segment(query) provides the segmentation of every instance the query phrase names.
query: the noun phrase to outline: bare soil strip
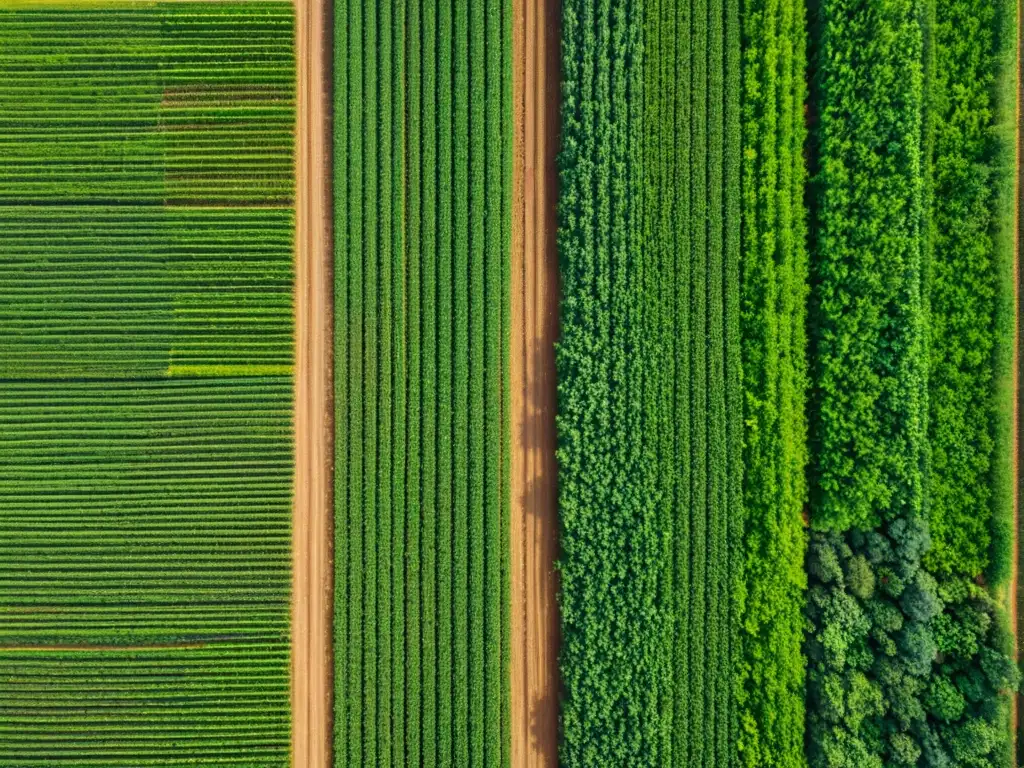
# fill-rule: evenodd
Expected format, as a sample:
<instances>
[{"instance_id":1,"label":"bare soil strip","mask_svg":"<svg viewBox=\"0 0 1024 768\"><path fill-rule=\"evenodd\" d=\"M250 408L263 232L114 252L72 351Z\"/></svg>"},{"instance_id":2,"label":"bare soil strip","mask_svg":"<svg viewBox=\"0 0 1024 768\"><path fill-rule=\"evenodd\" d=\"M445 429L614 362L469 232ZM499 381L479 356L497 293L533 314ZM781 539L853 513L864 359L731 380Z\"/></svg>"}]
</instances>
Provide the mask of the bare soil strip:
<instances>
[{"instance_id":1,"label":"bare soil strip","mask_svg":"<svg viewBox=\"0 0 1024 768\"><path fill-rule=\"evenodd\" d=\"M324 0L295 0L297 80L296 168L296 284L295 479L293 525L292 668L292 765L296 768L326 768L330 765L332 713L332 429L332 303L330 230L329 144L328 25Z\"/></svg>"},{"instance_id":2,"label":"bare soil strip","mask_svg":"<svg viewBox=\"0 0 1024 768\"><path fill-rule=\"evenodd\" d=\"M515 132L513 185L511 351L511 608L511 764L516 768L552 768L557 765L557 728L559 685L557 660L559 633L555 563L558 551L555 444L555 379L554 346L558 331L558 265L555 241L557 176L555 167L559 120L559 50L560 4L557 0L513 0L513 101Z\"/></svg>"}]
</instances>

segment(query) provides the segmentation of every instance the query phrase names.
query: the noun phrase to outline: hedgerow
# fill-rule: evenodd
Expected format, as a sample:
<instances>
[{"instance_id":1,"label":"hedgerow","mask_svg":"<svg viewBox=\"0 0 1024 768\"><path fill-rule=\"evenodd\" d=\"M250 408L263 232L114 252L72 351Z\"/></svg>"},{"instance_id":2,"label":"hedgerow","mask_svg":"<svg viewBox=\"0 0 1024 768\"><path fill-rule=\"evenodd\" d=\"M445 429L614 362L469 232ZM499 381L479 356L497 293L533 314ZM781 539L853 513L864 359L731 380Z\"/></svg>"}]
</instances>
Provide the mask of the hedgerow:
<instances>
[{"instance_id":1,"label":"hedgerow","mask_svg":"<svg viewBox=\"0 0 1024 768\"><path fill-rule=\"evenodd\" d=\"M819 30L814 74L818 111L815 135L819 167L813 181L815 213L810 320L812 349L812 494L815 527L828 530L867 529L895 517L916 517L923 513L926 394L922 292L922 34L916 0L825 0L813 22Z\"/></svg>"},{"instance_id":2,"label":"hedgerow","mask_svg":"<svg viewBox=\"0 0 1024 768\"><path fill-rule=\"evenodd\" d=\"M814 84L819 112L815 134L818 170L813 182L815 212L811 307L812 369L812 523L815 529L808 558L809 581L808 614L813 628L808 641L808 748L810 764L831 767L914 765L930 747L922 698L936 648L929 623L941 609L934 579L920 565L929 543L925 504L927 373L924 338L923 263L923 37L919 5L912 0L825 0L812 23L816 31Z\"/></svg>"},{"instance_id":3,"label":"hedgerow","mask_svg":"<svg viewBox=\"0 0 1024 768\"><path fill-rule=\"evenodd\" d=\"M803 152L806 134L804 123L806 44L804 3L748 1L743 8L743 239L741 291L744 407L744 552L740 650L736 669L739 716L739 757L742 765L793 768L805 765L805 707L804 606L807 581L804 565L807 538L802 517L807 499L806 347L807 253L804 187L806 176Z\"/></svg>"}]
</instances>

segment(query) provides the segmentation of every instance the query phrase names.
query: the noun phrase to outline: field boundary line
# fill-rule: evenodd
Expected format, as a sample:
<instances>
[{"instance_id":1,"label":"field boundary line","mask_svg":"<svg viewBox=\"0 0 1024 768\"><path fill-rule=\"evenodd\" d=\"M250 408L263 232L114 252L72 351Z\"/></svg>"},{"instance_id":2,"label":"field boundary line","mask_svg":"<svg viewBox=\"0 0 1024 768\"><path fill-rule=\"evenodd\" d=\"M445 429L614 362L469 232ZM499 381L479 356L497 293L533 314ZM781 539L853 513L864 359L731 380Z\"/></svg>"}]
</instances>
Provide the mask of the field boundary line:
<instances>
[{"instance_id":1,"label":"field boundary line","mask_svg":"<svg viewBox=\"0 0 1024 768\"><path fill-rule=\"evenodd\" d=\"M559 623L555 561L559 553L555 445L556 390L554 344L558 334L559 275L556 242L557 155L559 128L560 72L560 2L556 0L513 0L513 111L514 135L511 279L510 377L511 395L511 667L511 764L517 768L554 768L557 764L559 682L558 665Z\"/></svg>"},{"instance_id":2,"label":"field boundary line","mask_svg":"<svg viewBox=\"0 0 1024 768\"><path fill-rule=\"evenodd\" d=\"M332 571L333 514L332 309L330 158L328 11L326 0L295 0L297 87L296 91L295 280L296 343L295 360L295 474L293 518L293 562L291 694L292 708L292 765L296 768L329 768L331 761L333 664L332 657L333 576Z\"/></svg>"}]
</instances>

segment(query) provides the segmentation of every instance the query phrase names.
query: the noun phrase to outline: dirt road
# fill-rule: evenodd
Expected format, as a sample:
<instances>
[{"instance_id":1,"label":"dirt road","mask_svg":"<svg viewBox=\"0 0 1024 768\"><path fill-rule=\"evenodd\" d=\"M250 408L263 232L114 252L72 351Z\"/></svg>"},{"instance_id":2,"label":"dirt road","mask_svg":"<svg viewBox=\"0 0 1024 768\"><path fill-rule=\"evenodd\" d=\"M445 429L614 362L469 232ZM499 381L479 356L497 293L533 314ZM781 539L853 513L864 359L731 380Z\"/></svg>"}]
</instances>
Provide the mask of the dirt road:
<instances>
[{"instance_id":1,"label":"dirt road","mask_svg":"<svg viewBox=\"0 0 1024 768\"><path fill-rule=\"evenodd\" d=\"M557 177L555 167L559 118L559 48L560 6L558 0L513 0L513 65L515 136L512 245L511 433L512 439L511 472L511 641L511 764L517 768L552 768L557 765L558 643L557 582L553 566L558 546L556 503L554 342L558 331L558 275L555 242Z\"/></svg>"},{"instance_id":2,"label":"dirt road","mask_svg":"<svg viewBox=\"0 0 1024 768\"><path fill-rule=\"evenodd\" d=\"M332 576L331 553L332 531L332 436L331 399L332 375L330 205L328 46L327 6L324 0L296 0L297 113L296 150L296 284L295 481L293 527L292 657L293 763L294 768L329 768L330 758L332 671Z\"/></svg>"}]
</instances>

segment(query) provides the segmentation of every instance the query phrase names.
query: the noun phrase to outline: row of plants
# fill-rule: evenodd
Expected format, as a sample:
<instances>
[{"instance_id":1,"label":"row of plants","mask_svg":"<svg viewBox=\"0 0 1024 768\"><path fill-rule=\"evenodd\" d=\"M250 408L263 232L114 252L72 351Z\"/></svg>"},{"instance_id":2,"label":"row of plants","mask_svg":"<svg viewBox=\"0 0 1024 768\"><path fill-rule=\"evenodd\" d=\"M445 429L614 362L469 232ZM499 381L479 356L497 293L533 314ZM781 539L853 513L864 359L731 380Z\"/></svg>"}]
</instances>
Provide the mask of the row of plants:
<instances>
[{"instance_id":1,"label":"row of plants","mask_svg":"<svg viewBox=\"0 0 1024 768\"><path fill-rule=\"evenodd\" d=\"M203 208L127 205L89 205L77 200L70 204L40 206L24 204L5 206L0 214L7 226L0 228L0 278L13 300L0 307L0 363L7 378L106 376L115 378L208 373L237 376L258 373L288 374L292 364L292 249L294 218L292 209Z\"/></svg>"},{"instance_id":2,"label":"row of plants","mask_svg":"<svg viewBox=\"0 0 1024 768\"><path fill-rule=\"evenodd\" d=\"M172 649L99 650L81 651L42 649L0 649L0 668L4 668L3 695L0 699L0 764L29 768L50 768L54 766L109 765L152 766L193 763L227 765L288 765L290 749L289 677L290 653L288 642L280 637L273 641L231 642ZM104 706L85 706L98 700ZM184 733L189 736L187 746L182 743Z\"/></svg>"},{"instance_id":3,"label":"row of plants","mask_svg":"<svg viewBox=\"0 0 1024 768\"><path fill-rule=\"evenodd\" d=\"M655 765L663 734L659 705L665 690L664 627L669 615L659 601L665 559L657 457L657 402L658 328L651 320L650 286L657 285L658 263L644 247L644 123L643 16L629 0L616 0L603 8L590 0L573 0L562 5L562 115L558 244L562 282L561 333L557 346L559 502L561 533L560 583L562 700L561 705L561 763L566 766Z\"/></svg>"},{"instance_id":4,"label":"row of plants","mask_svg":"<svg viewBox=\"0 0 1024 768\"><path fill-rule=\"evenodd\" d=\"M734 672L739 652L739 583L742 561L742 424L740 256L741 119L740 20L738 3L715 1L695 4L670 2L620 3L607 16L592 2L573 2L563 5L563 109L559 237L562 278L561 336L556 349L559 381L558 449L562 555L560 560L562 627L562 762L567 765L672 765L694 760L714 764L730 762L737 749L738 719Z\"/></svg>"},{"instance_id":5,"label":"row of plants","mask_svg":"<svg viewBox=\"0 0 1024 768\"><path fill-rule=\"evenodd\" d=\"M805 732L806 659L804 655L807 534L803 517L807 500L807 320L808 274L805 147L806 59L806 5L800 0L755 0L744 5L742 17L742 182L741 327L743 399L743 557L738 602L739 650L735 673L739 724L738 747L740 763L748 768L800 768L806 765Z\"/></svg>"},{"instance_id":6,"label":"row of plants","mask_svg":"<svg viewBox=\"0 0 1024 768\"><path fill-rule=\"evenodd\" d=\"M812 534L809 562L808 614L813 628L808 643L808 749L811 765L846 766L917 765L923 751L933 749L933 736L925 726L923 701L937 647L929 625L942 608L934 579L922 568L921 559L929 546L925 501L927 378L925 341L923 131L924 82L921 7L913 0L886 0L868 14L859 2L823 2L817 20L814 92L818 123L814 132L819 166L813 180L815 220L811 273L812 385Z\"/></svg>"},{"instance_id":7,"label":"row of plants","mask_svg":"<svg viewBox=\"0 0 1024 768\"><path fill-rule=\"evenodd\" d=\"M293 194L294 60L291 7L275 1L198 7L176 3L157 4L147 15L119 9L9 9L1 11L0 64L11 76L0 83L0 148L6 160L0 170L0 201L105 200L122 204L169 200L180 204L217 203L241 206L253 203L289 205ZM25 121L25 113L47 114L47 120ZM34 34L40 27L48 29L47 36Z\"/></svg>"},{"instance_id":8,"label":"row of plants","mask_svg":"<svg viewBox=\"0 0 1024 768\"><path fill-rule=\"evenodd\" d=\"M511 151L511 40L506 3L488 0L443 5L392 1L373 8L356 2L335 4L335 156L346 160L335 164L335 376L336 398L335 487L336 521L334 761L339 766L380 764L505 765L509 760L508 519L508 336Z\"/></svg>"}]
</instances>

